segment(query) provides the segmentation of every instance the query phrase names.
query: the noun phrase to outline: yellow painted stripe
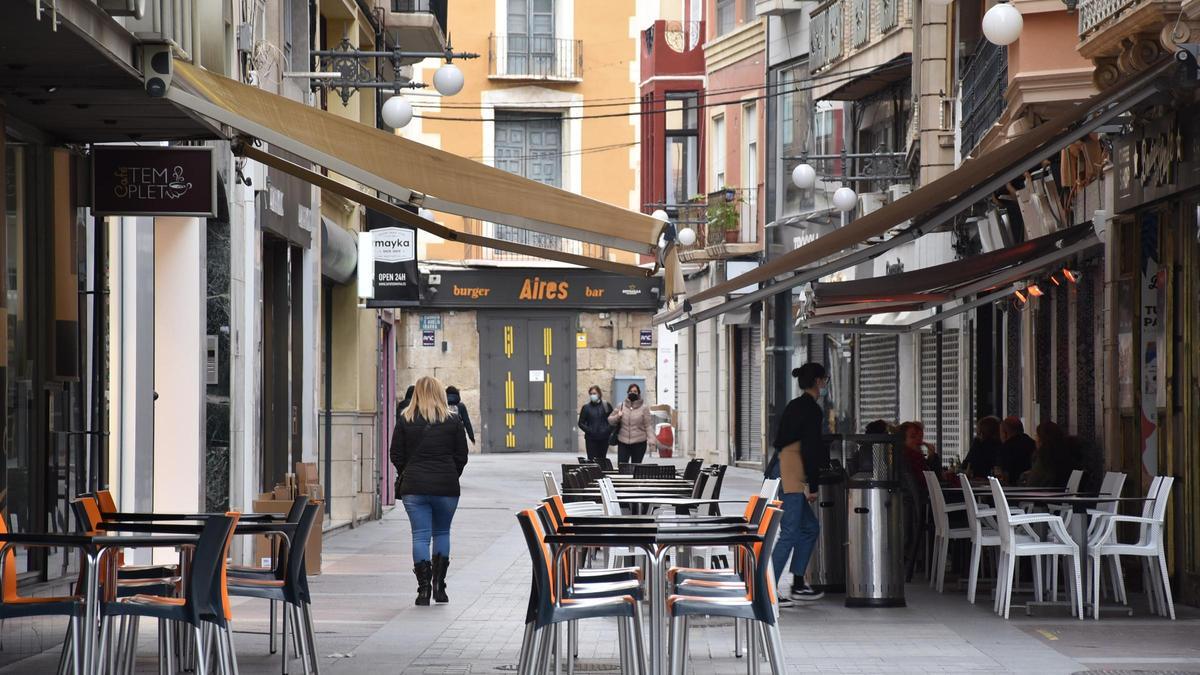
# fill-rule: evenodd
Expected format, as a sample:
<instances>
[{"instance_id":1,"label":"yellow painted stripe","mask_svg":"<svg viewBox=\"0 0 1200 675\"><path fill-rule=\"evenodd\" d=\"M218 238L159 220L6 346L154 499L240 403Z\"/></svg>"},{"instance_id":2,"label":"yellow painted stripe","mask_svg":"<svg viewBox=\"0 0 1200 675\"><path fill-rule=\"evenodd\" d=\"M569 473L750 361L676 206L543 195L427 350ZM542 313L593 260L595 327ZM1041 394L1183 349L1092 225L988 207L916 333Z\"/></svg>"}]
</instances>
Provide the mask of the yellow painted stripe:
<instances>
[{"instance_id":1,"label":"yellow painted stripe","mask_svg":"<svg viewBox=\"0 0 1200 675\"><path fill-rule=\"evenodd\" d=\"M1037 632L1045 638L1050 641L1056 641L1059 639L1055 634L1048 630L1044 629L1037 629Z\"/></svg>"}]
</instances>

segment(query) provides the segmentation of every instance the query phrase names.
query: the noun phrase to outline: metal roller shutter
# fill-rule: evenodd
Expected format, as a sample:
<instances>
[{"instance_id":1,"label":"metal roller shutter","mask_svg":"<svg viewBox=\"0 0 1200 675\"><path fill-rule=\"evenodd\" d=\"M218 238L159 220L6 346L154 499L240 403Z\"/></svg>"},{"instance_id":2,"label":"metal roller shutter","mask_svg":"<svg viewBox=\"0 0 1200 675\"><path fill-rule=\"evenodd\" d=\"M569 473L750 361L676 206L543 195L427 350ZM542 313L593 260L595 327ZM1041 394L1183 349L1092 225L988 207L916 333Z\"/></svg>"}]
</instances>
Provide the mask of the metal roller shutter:
<instances>
[{"instance_id":1,"label":"metal roller shutter","mask_svg":"<svg viewBox=\"0 0 1200 675\"><path fill-rule=\"evenodd\" d=\"M761 327L755 325L737 328L737 333L739 348L739 371L736 376L738 429L737 438L737 461L760 461L762 457L762 429L761 422L762 380Z\"/></svg>"},{"instance_id":2,"label":"metal roller shutter","mask_svg":"<svg viewBox=\"0 0 1200 675\"><path fill-rule=\"evenodd\" d=\"M899 410L898 349L898 337L893 335L863 335L858 340L858 404L857 409L858 429L872 421L880 419L890 422L898 421Z\"/></svg>"},{"instance_id":3,"label":"metal roller shutter","mask_svg":"<svg viewBox=\"0 0 1200 675\"><path fill-rule=\"evenodd\" d=\"M939 449L945 459L954 455L960 458L964 455L964 443L960 410L960 393L958 384L960 361L960 337L958 329L948 329L943 332L942 415L942 445ZM926 428L926 442L937 442L937 338L933 332L923 332L919 334L920 346L921 399L920 418Z\"/></svg>"}]
</instances>

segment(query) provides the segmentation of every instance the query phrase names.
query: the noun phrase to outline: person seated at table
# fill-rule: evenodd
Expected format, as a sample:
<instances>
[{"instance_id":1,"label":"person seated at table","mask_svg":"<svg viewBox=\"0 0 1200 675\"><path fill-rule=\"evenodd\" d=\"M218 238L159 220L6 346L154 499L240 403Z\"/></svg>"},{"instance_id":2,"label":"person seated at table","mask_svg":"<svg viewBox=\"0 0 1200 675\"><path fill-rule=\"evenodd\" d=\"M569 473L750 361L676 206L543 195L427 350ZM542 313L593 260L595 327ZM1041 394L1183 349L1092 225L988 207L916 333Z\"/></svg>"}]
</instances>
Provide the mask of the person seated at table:
<instances>
[{"instance_id":1,"label":"person seated at table","mask_svg":"<svg viewBox=\"0 0 1200 675\"><path fill-rule=\"evenodd\" d=\"M924 425L918 421L910 421L899 425L904 444L902 450L905 461L921 492L928 492L924 481L923 471L930 470L940 474L941 466L941 461L936 447L931 443L924 442Z\"/></svg>"},{"instance_id":2,"label":"person seated at table","mask_svg":"<svg viewBox=\"0 0 1200 675\"><path fill-rule=\"evenodd\" d=\"M962 463L961 471L971 478L991 476L995 467L1002 448L1000 437L1001 422L997 417L991 416L982 417L977 423L976 435L965 458Z\"/></svg>"},{"instance_id":3,"label":"person seated at table","mask_svg":"<svg viewBox=\"0 0 1200 675\"><path fill-rule=\"evenodd\" d=\"M996 460L996 464L993 468L993 474L1005 482L1017 481L1027 471L1032 467L1032 459L1036 449L1036 442L1024 432L1023 424L1018 416L1008 416L1000 422L1000 433L1001 447ZM1000 469L999 473L995 472L996 467Z\"/></svg>"},{"instance_id":4,"label":"person seated at table","mask_svg":"<svg viewBox=\"0 0 1200 675\"><path fill-rule=\"evenodd\" d=\"M1103 451L1097 443L1080 436L1069 436L1067 442L1072 459L1073 468L1084 471L1080 484L1080 491L1085 492L1099 492L1102 485L1105 472Z\"/></svg>"},{"instance_id":5,"label":"person seated at table","mask_svg":"<svg viewBox=\"0 0 1200 675\"><path fill-rule=\"evenodd\" d=\"M1068 439L1060 426L1052 421L1045 421L1038 425L1036 432L1036 443L1037 449L1032 462L1032 468L1021 476L1020 485L1030 487L1064 487L1075 465Z\"/></svg>"}]
</instances>

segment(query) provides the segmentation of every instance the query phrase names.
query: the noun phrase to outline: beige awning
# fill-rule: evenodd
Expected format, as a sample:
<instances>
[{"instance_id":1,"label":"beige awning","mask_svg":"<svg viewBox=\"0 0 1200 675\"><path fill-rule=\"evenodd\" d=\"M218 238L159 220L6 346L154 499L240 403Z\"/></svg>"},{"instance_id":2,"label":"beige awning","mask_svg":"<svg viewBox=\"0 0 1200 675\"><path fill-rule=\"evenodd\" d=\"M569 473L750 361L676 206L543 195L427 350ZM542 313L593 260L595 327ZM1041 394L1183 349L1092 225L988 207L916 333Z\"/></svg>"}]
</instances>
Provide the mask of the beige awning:
<instances>
[{"instance_id":1,"label":"beige awning","mask_svg":"<svg viewBox=\"0 0 1200 675\"><path fill-rule=\"evenodd\" d=\"M1064 112L1015 139L978 158L967 159L960 167L901 198L797 249L773 259L746 273L688 296L686 301L693 306L702 301L727 295L745 287L773 281L778 277L792 276L758 291L707 310L689 321L702 320L796 285L862 261L870 256L847 256L839 261L808 274L804 268L910 222L914 224L907 238L897 237L874 247L877 255L893 246L935 229L1041 161L1157 92L1172 85L1163 75L1176 71L1179 61L1169 56L1164 61Z\"/></svg>"},{"instance_id":2,"label":"beige awning","mask_svg":"<svg viewBox=\"0 0 1200 675\"><path fill-rule=\"evenodd\" d=\"M664 224L650 216L577 195L391 134L210 72L181 61L175 61L175 83L166 94L175 103L298 156L407 204L643 254L655 254Z\"/></svg>"}]
</instances>

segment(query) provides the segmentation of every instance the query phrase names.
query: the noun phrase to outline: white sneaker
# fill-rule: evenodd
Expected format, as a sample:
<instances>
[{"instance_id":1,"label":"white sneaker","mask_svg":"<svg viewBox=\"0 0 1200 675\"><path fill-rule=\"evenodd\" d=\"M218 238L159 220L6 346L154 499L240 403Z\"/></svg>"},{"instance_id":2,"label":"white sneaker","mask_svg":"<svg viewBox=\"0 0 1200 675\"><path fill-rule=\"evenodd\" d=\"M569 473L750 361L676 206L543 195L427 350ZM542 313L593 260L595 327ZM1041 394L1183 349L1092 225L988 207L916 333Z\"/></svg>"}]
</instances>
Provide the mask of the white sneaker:
<instances>
[{"instance_id":1,"label":"white sneaker","mask_svg":"<svg viewBox=\"0 0 1200 675\"><path fill-rule=\"evenodd\" d=\"M789 597L793 602L809 602L819 600L824 597L824 592L818 591L814 589L807 583L800 587L793 587Z\"/></svg>"}]
</instances>

